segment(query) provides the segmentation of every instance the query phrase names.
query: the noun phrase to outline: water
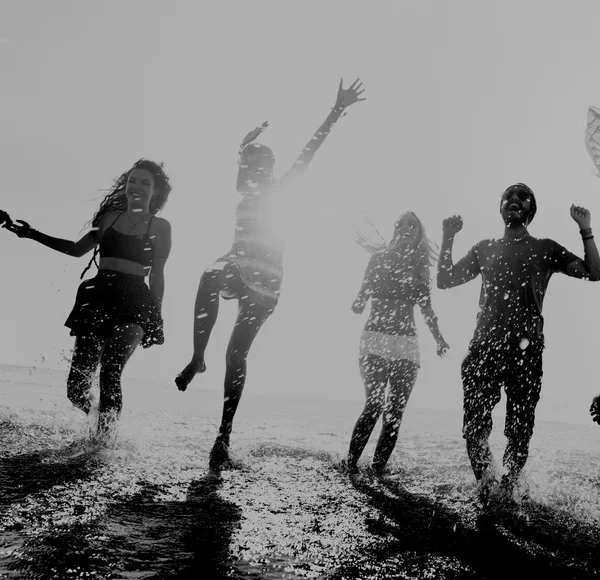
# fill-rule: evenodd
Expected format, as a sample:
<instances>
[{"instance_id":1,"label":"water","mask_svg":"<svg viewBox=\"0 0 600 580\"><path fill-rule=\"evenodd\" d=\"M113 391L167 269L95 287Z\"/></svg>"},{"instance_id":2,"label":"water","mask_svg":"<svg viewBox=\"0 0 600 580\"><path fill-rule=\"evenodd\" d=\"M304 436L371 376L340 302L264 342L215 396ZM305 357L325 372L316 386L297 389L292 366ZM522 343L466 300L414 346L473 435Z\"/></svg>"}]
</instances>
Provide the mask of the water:
<instances>
[{"instance_id":1,"label":"water","mask_svg":"<svg viewBox=\"0 0 600 580\"><path fill-rule=\"evenodd\" d=\"M208 454L220 419L221 396L217 391L202 390L200 376L187 393L179 393L174 385L148 384L128 378L125 382L125 409L118 431L108 443L98 446L89 438L91 423L64 398L65 375L58 371L0 366L0 441L0 578L97 578L125 579L160 578L314 578L347 579L436 578L504 578L535 567L537 577L584 578L600 576L600 539L596 531L600 520L600 429L593 426L537 422L527 474L532 501L519 508L485 515L477 505L473 480L460 434L460 414L407 407L398 448L390 460L391 474L377 480L366 471L352 479L339 468L360 403L257 397L249 388L242 401L232 436L233 468L218 475L207 471ZM496 456L501 456L503 440L499 423L492 441ZM371 441L365 452L365 467L374 450Z\"/></svg>"}]
</instances>

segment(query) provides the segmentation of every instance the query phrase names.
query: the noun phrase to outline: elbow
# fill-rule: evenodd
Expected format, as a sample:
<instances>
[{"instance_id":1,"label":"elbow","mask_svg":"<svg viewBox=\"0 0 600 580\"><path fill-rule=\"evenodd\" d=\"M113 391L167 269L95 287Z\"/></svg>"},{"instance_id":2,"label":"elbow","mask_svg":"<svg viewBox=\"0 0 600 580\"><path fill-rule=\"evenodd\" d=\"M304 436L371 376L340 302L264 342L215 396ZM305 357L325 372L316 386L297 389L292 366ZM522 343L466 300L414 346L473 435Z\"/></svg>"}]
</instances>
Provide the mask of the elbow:
<instances>
[{"instance_id":1,"label":"elbow","mask_svg":"<svg viewBox=\"0 0 600 580\"><path fill-rule=\"evenodd\" d=\"M442 276L438 275L436 279L436 284L438 289L447 289L451 287L450 281L449 277L445 276Z\"/></svg>"},{"instance_id":2,"label":"elbow","mask_svg":"<svg viewBox=\"0 0 600 580\"><path fill-rule=\"evenodd\" d=\"M600 281L600 272L590 272L588 276L588 281L595 282L596 282Z\"/></svg>"}]
</instances>

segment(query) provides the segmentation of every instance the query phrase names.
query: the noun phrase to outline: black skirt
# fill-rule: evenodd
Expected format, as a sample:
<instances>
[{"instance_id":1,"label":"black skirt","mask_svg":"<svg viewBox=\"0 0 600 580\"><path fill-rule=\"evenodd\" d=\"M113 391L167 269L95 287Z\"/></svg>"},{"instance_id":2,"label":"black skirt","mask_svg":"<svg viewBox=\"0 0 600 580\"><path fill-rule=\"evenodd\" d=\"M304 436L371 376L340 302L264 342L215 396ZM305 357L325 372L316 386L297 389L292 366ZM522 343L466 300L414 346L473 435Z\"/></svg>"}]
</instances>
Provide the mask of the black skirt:
<instances>
[{"instance_id":1,"label":"black skirt","mask_svg":"<svg viewBox=\"0 0 600 580\"><path fill-rule=\"evenodd\" d=\"M104 340L109 338L117 326L130 323L140 325L145 332L141 343L144 348L164 343L163 322L157 303L143 277L110 270L100 270L95 278L83 282L79 286L74 307L64 325L71 329L71 336L93 334Z\"/></svg>"}]
</instances>

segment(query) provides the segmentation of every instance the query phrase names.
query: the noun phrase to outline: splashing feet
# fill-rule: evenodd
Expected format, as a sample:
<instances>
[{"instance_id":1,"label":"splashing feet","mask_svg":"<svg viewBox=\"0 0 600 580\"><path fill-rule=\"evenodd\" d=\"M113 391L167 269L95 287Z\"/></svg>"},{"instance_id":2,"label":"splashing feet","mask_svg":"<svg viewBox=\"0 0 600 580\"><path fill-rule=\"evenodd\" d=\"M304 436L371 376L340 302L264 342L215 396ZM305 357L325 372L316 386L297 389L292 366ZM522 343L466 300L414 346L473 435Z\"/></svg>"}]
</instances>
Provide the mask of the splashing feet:
<instances>
[{"instance_id":1,"label":"splashing feet","mask_svg":"<svg viewBox=\"0 0 600 580\"><path fill-rule=\"evenodd\" d=\"M209 467L214 470L219 470L228 467L231 463L229 455L229 436L218 435L210 452Z\"/></svg>"},{"instance_id":2,"label":"splashing feet","mask_svg":"<svg viewBox=\"0 0 600 580\"><path fill-rule=\"evenodd\" d=\"M175 382L178 388L182 392L186 390L188 386L195 376L197 374L202 373L206 371L206 367L205 363L203 359L199 360L193 359L176 378Z\"/></svg>"}]
</instances>

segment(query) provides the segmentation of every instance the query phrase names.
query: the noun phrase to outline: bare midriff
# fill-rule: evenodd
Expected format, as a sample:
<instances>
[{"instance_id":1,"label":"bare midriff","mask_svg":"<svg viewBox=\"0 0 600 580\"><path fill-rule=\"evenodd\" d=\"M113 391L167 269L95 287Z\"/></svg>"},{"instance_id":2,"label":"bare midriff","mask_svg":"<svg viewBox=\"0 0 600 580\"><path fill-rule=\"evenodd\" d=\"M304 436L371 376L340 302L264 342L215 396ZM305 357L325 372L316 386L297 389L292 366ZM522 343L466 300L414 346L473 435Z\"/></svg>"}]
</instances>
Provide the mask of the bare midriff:
<instances>
[{"instance_id":1,"label":"bare midriff","mask_svg":"<svg viewBox=\"0 0 600 580\"><path fill-rule=\"evenodd\" d=\"M407 335L411 336L417 334L414 318L414 304L403 299L389 298L380 296L372 296L371 302L371 311L365 326L365 330L384 333L390 335Z\"/></svg>"},{"instance_id":2,"label":"bare midriff","mask_svg":"<svg viewBox=\"0 0 600 580\"><path fill-rule=\"evenodd\" d=\"M151 267L146 267L136 262L131 261L119 258L107 257L102 257L99 261L99 269L104 270L108 270L120 272L133 275L145 277L149 275Z\"/></svg>"}]
</instances>

